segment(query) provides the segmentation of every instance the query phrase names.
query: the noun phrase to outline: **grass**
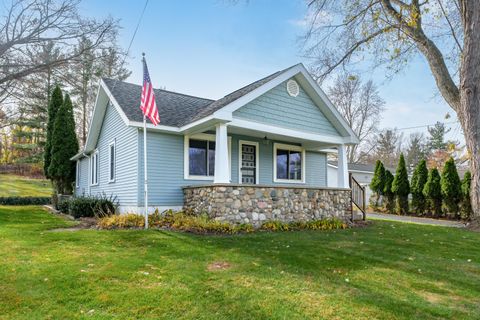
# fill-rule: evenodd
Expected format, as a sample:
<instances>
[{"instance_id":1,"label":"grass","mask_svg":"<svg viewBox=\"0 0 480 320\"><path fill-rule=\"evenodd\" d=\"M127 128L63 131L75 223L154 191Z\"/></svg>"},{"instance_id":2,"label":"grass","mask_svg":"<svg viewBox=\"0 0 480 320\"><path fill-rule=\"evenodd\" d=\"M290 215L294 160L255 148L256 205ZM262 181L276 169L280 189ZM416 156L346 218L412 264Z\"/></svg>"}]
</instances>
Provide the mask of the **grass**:
<instances>
[{"instance_id":1,"label":"grass","mask_svg":"<svg viewBox=\"0 0 480 320\"><path fill-rule=\"evenodd\" d=\"M48 230L73 224L46 212L38 207L0 207L0 319L264 319L480 319L480 234L458 229L379 221L366 228L345 230L262 233L233 236L204 236L162 231L99 231L93 230L52 232Z\"/></svg>"},{"instance_id":2,"label":"grass","mask_svg":"<svg viewBox=\"0 0 480 320\"><path fill-rule=\"evenodd\" d=\"M50 181L43 179L32 179L25 177L7 174L0 174L0 197L9 197L14 196L25 197L29 196L34 197L51 196L52 193L52 189Z\"/></svg>"}]
</instances>

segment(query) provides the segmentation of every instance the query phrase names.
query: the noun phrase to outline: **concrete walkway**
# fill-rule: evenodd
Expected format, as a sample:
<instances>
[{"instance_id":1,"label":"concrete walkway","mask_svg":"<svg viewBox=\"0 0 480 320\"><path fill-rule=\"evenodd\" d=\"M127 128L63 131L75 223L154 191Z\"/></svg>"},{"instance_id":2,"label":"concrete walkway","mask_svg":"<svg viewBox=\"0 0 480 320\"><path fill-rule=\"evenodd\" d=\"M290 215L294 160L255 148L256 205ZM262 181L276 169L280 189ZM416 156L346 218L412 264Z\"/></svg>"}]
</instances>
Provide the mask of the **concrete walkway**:
<instances>
[{"instance_id":1,"label":"concrete walkway","mask_svg":"<svg viewBox=\"0 0 480 320\"><path fill-rule=\"evenodd\" d=\"M417 224L432 225L450 227L455 227L459 228L466 227L464 223L457 221L442 220L427 218L416 217L410 216L401 216L389 214L367 213L367 219L376 219L393 221L409 223L415 223Z\"/></svg>"}]
</instances>

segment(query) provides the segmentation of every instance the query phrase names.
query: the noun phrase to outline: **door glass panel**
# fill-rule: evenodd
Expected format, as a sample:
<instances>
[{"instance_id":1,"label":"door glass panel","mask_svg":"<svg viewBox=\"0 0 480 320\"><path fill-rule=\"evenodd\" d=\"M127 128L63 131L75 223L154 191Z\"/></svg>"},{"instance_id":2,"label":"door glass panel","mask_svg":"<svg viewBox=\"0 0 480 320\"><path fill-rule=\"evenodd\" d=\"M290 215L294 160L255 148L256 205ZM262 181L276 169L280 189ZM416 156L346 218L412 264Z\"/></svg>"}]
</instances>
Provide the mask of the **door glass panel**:
<instances>
[{"instance_id":1,"label":"door glass panel","mask_svg":"<svg viewBox=\"0 0 480 320\"><path fill-rule=\"evenodd\" d=\"M241 164L242 184L255 184L257 179L256 174L256 146L254 145L242 144L241 155L241 160L242 166Z\"/></svg>"}]
</instances>

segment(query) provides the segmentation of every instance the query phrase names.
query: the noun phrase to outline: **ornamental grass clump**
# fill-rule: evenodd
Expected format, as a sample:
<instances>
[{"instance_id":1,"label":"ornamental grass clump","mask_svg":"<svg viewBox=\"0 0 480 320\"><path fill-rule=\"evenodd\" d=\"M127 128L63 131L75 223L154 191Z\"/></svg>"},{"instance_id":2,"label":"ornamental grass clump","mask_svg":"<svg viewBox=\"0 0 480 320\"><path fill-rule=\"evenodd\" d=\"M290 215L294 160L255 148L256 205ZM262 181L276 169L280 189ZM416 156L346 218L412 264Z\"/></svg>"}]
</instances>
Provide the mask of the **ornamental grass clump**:
<instances>
[{"instance_id":1,"label":"ornamental grass clump","mask_svg":"<svg viewBox=\"0 0 480 320\"><path fill-rule=\"evenodd\" d=\"M236 225L209 218L207 214L196 215L188 214L184 212L174 212L170 210L163 213L157 211L153 214L149 215L149 226L152 228L162 228L200 234L229 234L248 233L256 231L252 224L242 224ZM270 231L312 230L321 230L344 229L348 227L343 221L336 219L324 219L320 220L292 222L287 223L279 221L267 221L260 226L259 230ZM98 220L98 227L102 229L136 229L144 227L144 216L136 214L125 214L103 217Z\"/></svg>"}]
</instances>

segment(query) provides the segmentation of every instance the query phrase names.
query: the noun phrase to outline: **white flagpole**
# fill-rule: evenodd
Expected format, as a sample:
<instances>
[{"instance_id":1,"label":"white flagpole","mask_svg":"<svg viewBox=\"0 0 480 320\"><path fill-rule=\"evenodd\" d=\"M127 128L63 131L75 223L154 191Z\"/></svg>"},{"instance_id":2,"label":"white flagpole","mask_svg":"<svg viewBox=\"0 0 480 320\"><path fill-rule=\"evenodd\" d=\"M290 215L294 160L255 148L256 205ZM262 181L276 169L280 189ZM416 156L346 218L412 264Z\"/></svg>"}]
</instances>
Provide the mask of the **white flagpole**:
<instances>
[{"instance_id":1,"label":"white flagpole","mask_svg":"<svg viewBox=\"0 0 480 320\"><path fill-rule=\"evenodd\" d=\"M148 229L148 188L147 167L147 138L146 117L144 114L143 120L144 142L143 140L144 152L144 192L145 218L145 229Z\"/></svg>"}]
</instances>

